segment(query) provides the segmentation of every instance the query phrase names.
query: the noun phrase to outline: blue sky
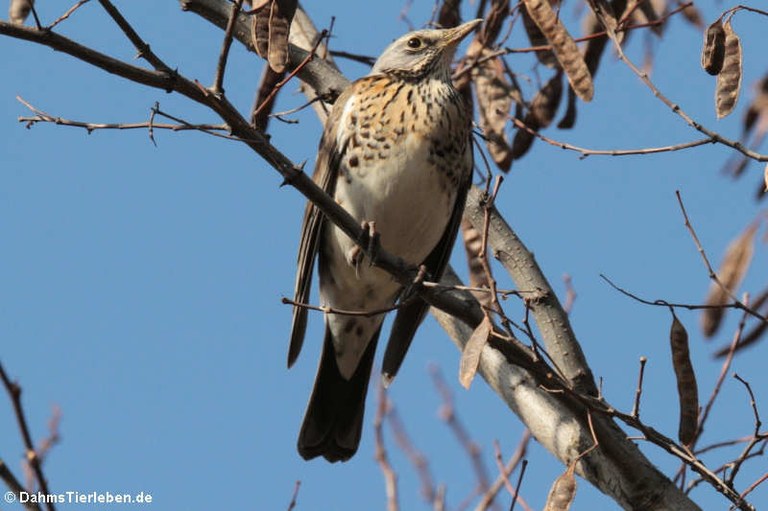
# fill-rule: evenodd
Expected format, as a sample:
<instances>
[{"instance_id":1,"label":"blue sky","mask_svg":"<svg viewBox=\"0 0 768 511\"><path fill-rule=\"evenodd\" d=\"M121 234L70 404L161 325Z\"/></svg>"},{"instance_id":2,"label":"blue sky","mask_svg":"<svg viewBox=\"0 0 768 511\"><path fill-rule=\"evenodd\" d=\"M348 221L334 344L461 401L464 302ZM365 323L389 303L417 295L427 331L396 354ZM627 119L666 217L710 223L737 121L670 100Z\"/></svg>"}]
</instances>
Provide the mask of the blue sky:
<instances>
[{"instance_id":1,"label":"blue sky","mask_svg":"<svg viewBox=\"0 0 768 511\"><path fill-rule=\"evenodd\" d=\"M27 130L16 118L28 114L15 95L54 115L91 122L139 122L148 119L152 104L192 122L219 122L214 116L180 97L127 83L52 50L0 37L3 60L0 87L0 356L7 371L22 384L24 402L35 439L44 436L53 404L62 408L61 437L44 466L53 491L151 492L157 509L236 507L286 510L296 480L302 480L297 509L384 509L384 484L373 458L374 393L370 394L363 440L357 456L345 465L303 461L295 451L295 440L313 379L322 336L322 317L313 314L304 352L292 371L285 368L290 311L279 299L292 293L295 255L304 200L246 146L196 133L156 132L157 148L143 131L86 131L44 124ZM674 191L679 189L704 246L716 265L727 243L761 211L753 199L763 166L753 163L746 178L736 182L719 173L729 151L717 145L655 156L586 158L540 143L506 175L498 205L561 293L563 273L571 274L579 296L572 314L573 326L608 400L625 411L631 410L639 356L648 356L642 418L672 438L677 430L675 387L668 349L669 312L637 304L613 291L598 277L601 272L642 297L700 303L708 290L707 273L682 222ZM492 441L497 439L509 457L522 433L520 422L479 379L468 392L457 386L458 353L431 318L426 321L390 394L416 446L429 458L436 481L446 485L449 508L454 510L475 488L471 464L437 415L441 403L427 368L438 366L453 389L460 416L482 449L490 473L495 474ZM548 130L550 137L594 149L625 149L666 145L701 138L665 107L613 55L606 55L596 80L594 102L581 105L575 130ZM736 113L718 122L713 111L714 79L699 69L701 33L679 19L672 20L663 40L650 42L657 55L652 78L664 92L701 123L735 138L754 83L767 71L762 48L765 20L742 12L733 23L745 46L744 89ZM134 0L117 4L164 61L205 85L212 82L222 33L171 1ZM322 26L336 16L333 47L374 56L409 27L399 17L403 3L334 1L307 4L310 15ZM62 33L118 57L132 59L135 51L94 1L62 26ZM748 435L754 426L744 387L728 377L702 443ZM733 313L714 341L705 343L698 331L698 314L682 311L678 315L689 331L702 401L709 395L721 365L710 354L729 340L737 322ZM271 123L273 143L295 161L313 161L321 127L309 110L295 116L299 124ZM262 63L235 44L225 83L230 100L245 111L250 106ZM538 445L532 444L522 494L534 508L542 508L549 486L563 468ZM391 459L399 475L402 509L425 509L413 470L386 430ZM751 382L760 406L768 401L763 345L737 357L733 369ZM23 450L9 404L0 399L0 455L17 473ZM574 509L615 509L613 503L581 480ZM755 295L765 285L766 249L760 242L744 288ZM763 459L747 463L736 485L742 489L766 471ZM703 508L724 507L724 500L702 485L692 495ZM668 474L678 466L657 448L640 442L644 452ZM418 27L428 19L434 2L414 1L408 17ZM304 99L292 84L280 95L279 111L298 106ZM510 56L512 69L536 80L530 56ZM634 33L628 55L641 63L646 36ZM718 452L703 458L715 468L738 451ZM342 63L348 77L366 74L364 65ZM48 21L65 7L46 3L40 9ZM768 502L765 485L752 495L755 505ZM457 250L453 265L464 272L463 250ZM718 14L709 4L701 6L707 22ZM522 308L510 301L509 314L520 319ZM510 287L509 279L497 271L501 286Z\"/></svg>"}]
</instances>

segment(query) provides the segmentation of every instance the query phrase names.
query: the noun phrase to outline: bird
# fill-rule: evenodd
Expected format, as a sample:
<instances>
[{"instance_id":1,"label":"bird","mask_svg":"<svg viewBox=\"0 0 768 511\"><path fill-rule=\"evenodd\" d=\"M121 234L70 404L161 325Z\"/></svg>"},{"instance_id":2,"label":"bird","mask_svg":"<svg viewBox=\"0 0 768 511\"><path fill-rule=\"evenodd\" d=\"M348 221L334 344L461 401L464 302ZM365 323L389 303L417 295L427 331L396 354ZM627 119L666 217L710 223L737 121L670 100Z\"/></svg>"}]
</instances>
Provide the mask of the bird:
<instances>
[{"instance_id":1,"label":"bird","mask_svg":"<svg viewBox=\"0 0 768 511\"><path fill-rule=\"evenodd\" d=\"M478 18L453 28L416 30L401 37L387 47L367 75L353 82L336 100L330 112L319 147L313 180L370 232L378 247L414 265L424 265L429 280L440 280L455 241L473 171L470 106L451 82L451 64L459 43L483 21ZM322 455L328 462L347 461L356 453L361 439L366 394L385 311L399 304L382 365L383 384L388 385L396 374L429 305L366 258L355 241L326 219L310 201L305 209L298 256L288 366L292 367L302 347L307 323L307 309L314 265L317 258L320 300L326 311L323 347L316 378L298 438L297 450L306 461Z\"/></svg>"}]
</instances>

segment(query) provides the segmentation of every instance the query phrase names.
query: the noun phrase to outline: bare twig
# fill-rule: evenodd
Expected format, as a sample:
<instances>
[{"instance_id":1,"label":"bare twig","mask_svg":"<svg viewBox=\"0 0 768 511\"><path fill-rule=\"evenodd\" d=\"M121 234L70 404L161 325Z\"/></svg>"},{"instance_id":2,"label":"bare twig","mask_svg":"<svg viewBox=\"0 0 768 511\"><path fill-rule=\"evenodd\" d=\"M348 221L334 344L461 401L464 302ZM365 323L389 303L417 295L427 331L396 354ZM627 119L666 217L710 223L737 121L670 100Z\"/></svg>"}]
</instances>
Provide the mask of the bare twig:
<instances>
[{"instance_id":1,"label":"bare twig","mask_svg":"<svg viewBox=\"0 0 768 511\"><path fill-rule=\"evenodd\" d=\"M710 396L706 404L701 413L696 437L691 447L692 449L703 432L705 424L708 418L715 401L720 392L723 383L727 374L730 369L736 347L740 341L747 317L746 311L742 316L732 340L728 356L722 365L720 373Z\"/></svg>"},{"instance_id":2,"label":"bare twig","mask_svg":"<svg viewBox=\"0 0 768 511\"><path fill-rule=\"evenodd\" d=\"M509 477L519 464L523 462L526 455L529 443L532 437L529 430L525 429L515 451L510 458L506 465L501 464L501 454L498 442L495 445L495 449L498 456L496 461L499 465L499 475L484 494L474 511L483 511L487 510L502 488L506 487L510 494L513 498L513 502L520 501L521 505L526 511L530 510L527 504L519 495L519 484L517 489L511 487Z\"/></svg>"},{"instance_id":3,"label":"bare twig","mask_svg":"<svg viewBox=\"0 0 768 511\"><path fill-rule=\"evenodd\" d=\"M767 320L760 313L752 309L738 299L721 281L710 263L705 251L691 223L682 199L680 191L677 189L675 193L684 219L684 223L691 236L702 259L707 269L710 279L714 281L726 294L732 301L734 307L740 309L753 316L762 320Z\"/></svg>"},{"instance_id":4,"label":"bare twig","mask_svg":"<svg viewBox=\"0 0 768 511\"><path fill-rule=\"evenodd\" d=\"M241 10L243 0L234 0L231 12L225 31L221 50L218 61L213 85L211 89L214 94L224 94L223 84L224 76L230 48L232 43L235 24L237 17Z\"/></svg>"},{"instance_id":5,"label":"bare twig","mask_svg":"<svg viewBox=\"0 0 768 511\"><path fill-rule=\"evenodd\" d=\"M637 387L636 386L635 395L633 407L631 414L635 418L639 419L640 409L640 404L642 392L644 373L644 371L647 360L645 356L640 356L640 362Z\"/></svg>"},{"instance_id":6,"label":"bare twig","mask_svg":"<svg viewBox=\"0 0 768 511\"><path fill-rule=\"evenodd\" d=\"M176 124L165 124L152 121L133 123L97 123L73 120L51 115L35 107L21 97L17 96L17 100L33 112L36 116L30 117L19 116L17 120L25 124L28 129L38 123L47 123L84 129L89 133L99 130L103 130L162 129L177 131L200 131L208 133L214 131L229 131L228 125L220 124L192 124L187 122ZM153 108L151 113L168 116L162 112ZM224 137L234 140L240 140L232 137Z\"/></svg>"},{"instance_id":7,"label":"bare twig","mask_svg":"<svg viewBox=\"0 0 768 511\"><path fill-rule=\"evenodd\" d=\"M40 457L34 447L34 445L21 401L21 395L22 389L17 383L10 380L1 362L0 364L0 378L11 400L18 425L26 451L26 459L32 469L41 492L45 495L49 494L48 484L42 470L42 462ZM47 511L55 511L55 505L47 499L45 503Z\"/></svg>"},{"instance_id":8,"label":"bare twig","mask_svg":"<svg viewBox=\"0 0 768 511\"><path fill-rule=\"evenodd\" d=\"M113 19L138 51L138 57L144 59L153 66L155 70L167 73L173 73L172 69L168 66L155 54L151 50L149 45L143 40L119 11L109 0L98 0L102 6Z\"/></svg>"},{"instance_id":9,"label":"bare twig","mask_svg":"<svg viewBox=\"0 0 768 511\"><path fill-rule=\"evenodd\" d=\"M422 495L426 501L434 506L438 504L438 493L435 488L434 481L429 468L429 463L426 457L414 447L409 437L393 403L390 399L386 417L396 440L395 441L399 447L405 454L417 472L421 485L421 491Z\"/></svg>"},{"instance_id":10,"label":"bare twig","mask_svg":"<svg viewBox=\"0 0 768 511\"><path fill-rule=\"evenodd\" d=\"M46 30L51 30L60 23L64 21L69 18L72 14L84 4L89 2L91 0L80 0L70 8L63 14L52 23L46 27Z\"/></svg>"},{"instance_id":11,"label":"bare twig","mask_svg":"<svg viewBox=\"0 0 768 511\"><path fill-rule=\"evenodd\" d=\"M753 439L745 447L741 455L734 461L731 472L725 480L728 485L733 487L733 482L742 465L748 458L753 448L759 443L765 440L765 437L759 432L762 425L755 398L750 383L737 374L733 374L734 378L744 385L748 393L750 400L750 404L754 417L754 424Z\"/></svg>"},{"instance_id":12,"label":"bare twig","mask_svg":"<svg viewBox=\"0 0 768 511\"><path fill-rule=\"evenodd\" d=\"M398 502L397 476L389 462L383 436L383 419L388 414L389 401L386 390L381 382L378 383L378 404L374 424L375 452L375 458L379 465L384 477L385 483L387 502L387 511L398 511L399 507Z\"/></svg>"},{"instance_id":13,"label":"bare twig","mask_svg":"<svg viewBox=\"0 0 768 511\"><path fill-rule=\"evenodd\" d=\"M311 50L300 64L289 73L286 77L276 84L272 90L259 106L255 108L252 114L252 118L257 118L265 107L270 104L275 96L283 86L296 76L314 57L318 47L319 47L328 34L328 30L323 30L320 36Z\"/></svg>"},{"instance_id":14,"label":"bare twig","mask_svg":"<svg viewBox=\"0 0 768 511\"><path fill-rule=\"evenodd\" d=\"M441 418L445 421L451 431L470 459L478 484L478 492L483 493L487 491L489 487L488 476L487 471L482 459L480 448L477 443L472 440L467 431L457 416L453 403L453 396L444 379L439 369L435 366L430 366L430 372L434 385L443 400L439 413Z\"/></svg>"},{"instance_id":15,"label":"bare twig","mask_svg":"<svg viewBox=\"0 0 768 511\"><path fill-rule=\"evenodd\" d=\"M301 481L297 480L294 486L294 490L293 491L291 500L287 509L287 511L291 511L296 507L297 503L297 499L299 491L301 485Z\"/></svg>"},{"instance_id":16,"label":"bare twig","mask_svg":"<svg viewBox=\"0 0 768 511\"><path fill-rule=\"evenodd\" d=\"M714 138L710 137L673 145L635 149L623 149L606 150L590 149L559 141L550 138L544 135L537 130L533 129L521 120L514 117L509 117L515 126L531 134L549 144L559 148L580 153L580 160L590 156L622 156L654 154L679 151L717 142Z\"/></svg>"}]
</instances>

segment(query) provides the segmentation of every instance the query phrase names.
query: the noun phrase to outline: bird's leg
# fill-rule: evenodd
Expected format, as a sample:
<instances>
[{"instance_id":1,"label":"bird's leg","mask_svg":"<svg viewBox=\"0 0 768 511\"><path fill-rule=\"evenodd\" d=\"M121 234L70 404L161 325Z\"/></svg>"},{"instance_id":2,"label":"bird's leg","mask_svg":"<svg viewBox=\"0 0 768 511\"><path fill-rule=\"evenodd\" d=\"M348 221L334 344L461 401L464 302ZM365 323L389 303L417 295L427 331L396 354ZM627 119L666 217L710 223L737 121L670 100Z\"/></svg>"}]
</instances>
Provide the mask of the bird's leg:
<instances>
[{"instance_id":1,"label":"bird's leg","mask_svg":"<svg viewBox=\"0 0 768 511\"><path fill-rule=\"evenodd\" d=\"M359 245L364 245L368 254L370 254L370 264L372 267L375 263L380 245L380 235L375 229L375 222L371 221L362 221L361 226L363 231L357 242L347 253L347 262L355 268L356 275L359 279L359 268L365 254Z\"/></svg>"},{"instance_id":2,"label":"bird's leg","mask_svg":"<svg viewBox=\"0 0 768 511\"><path fill-rule=\"evenodd\" d=\"M369 266L374 266L378 258L380 246L380 234L375 230L375 221L363 222L363 229L366 230L367 238L367 250L370 257Z\"/></svg>"},{"instance_id":3,"label":"bird's leg","mask_svg":"<svg viewBox=\"0 0 768 511\"><path fill-rule=\"evenodd\" d=\"M405 287L401 295L401 303L409 298L416 287L422 284L426 279L429 275L427 269L425 265L420 265L418 272L415 278L409 285Z\"/></svg>"}]
</instances>

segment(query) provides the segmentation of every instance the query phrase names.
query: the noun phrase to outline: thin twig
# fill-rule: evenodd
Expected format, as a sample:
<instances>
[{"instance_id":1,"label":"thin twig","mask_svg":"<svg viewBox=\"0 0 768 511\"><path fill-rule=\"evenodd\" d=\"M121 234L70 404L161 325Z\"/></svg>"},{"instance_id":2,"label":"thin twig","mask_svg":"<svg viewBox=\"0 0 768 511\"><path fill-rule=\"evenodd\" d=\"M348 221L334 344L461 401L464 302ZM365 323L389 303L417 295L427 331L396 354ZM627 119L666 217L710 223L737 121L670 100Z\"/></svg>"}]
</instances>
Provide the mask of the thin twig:
<instances>
[{"instance_id":1,"label":"thin twig","mask_svg":"<svg viewBox=\"0 0 768 511\"><path fill-rule=\"evenodd\" d=\"M257 118L261 112L272 100L282 87L292 79L313 59L318 48L322 42L328 35L328 31L324 29L321 33L311 50L299 65L295 68L282 80L276 84L268 96L263 101L253 112L251 116L253 118Z\"/></svg>"},{"instance_id":2,"label":"thin twig","mask_svg":"<svg viewBox=\"0 0 768 511\"><path fill-rule=\"evenodd\" d=\"M675 114L682 118L689 126L705 135L712 141L728 146L757 161L768 161L768 155L757 153L745 147L741 142L727 138L697 122L682 109L679 104L674 103L661 92L650 79L648 73L639 69L626 55L614 36L614 47L619 57L642 82L650 89L653 94Z\"/></svg>"},{"instance_id":3,"label":"thin twig","mask_svg":"<svg viewBox=\"0 0 768 511\"><path fill-rule=\"evenodd\" d=\"M236 20L241 10L243 0L234 0L225 31L221 49L218 61L213 85L211 89L214 94L224 94L223 82L229 53L233 39L233 34Z\"/></svg>"},{"instance_id":4,"label":"thin twig","mask_svg":"<svg viewBox=\"0 0 768 511\"><path fill-rule=\"evenodd\" d=\"M738 374L734 374L733 377L743 384L747 390L750 400L750 404L754 417L754 426L753 439L747 445L740 456L734 461L731 471L725 481L729 486L733 487L733 482L741 467L748 457L754 447L766 439L760 433L760 429L762 424L758 410L755 397L750 384Z\"/></svg>"},{"instance_id":5,"label":"thin twig","mask_svg":"<svg viewBox=\"0 0 768 511\"><path fill-rule=\"evenodd\" d=\"M49 491L47 482L42 470L41 459L34 447L34 445L21 401L21 395L22 389L17 383L10 380L4 369L2 363L0 363L0 378L11 400L18 425L26 451L26 459L32 469L42 494L49 495ZM47 511L55 511L55 505L48 498L45 503Z\"/></svg>"},{"instance_id":6,"label":"thin twig","mask_svg":"<svg viewBox=\"0 0 768 511\"><path fill-rule=\"evenodd\" d=\"M151 50L149 45L143 40L119 11L109 0L98 0L102 6L113 19L138 51L138 57L144 59L153 66L154 69L167 73L173 73L173 70L167 65L155 54Z\"/></svg>"},{"instance_id":7,"label":"thin twig","mask_svg":"<svg viewBox=\"0 0 768 511\"><path fill-rule=\"evenodd\" d=\"M385 480L385 484L387 500L387 511L398 511L399 507L398 502L398 496L397 477L389 461L383 437L383 420L388 412L389 401L386 390L381 382L378 383L378 404L374 424L375 454L375 458L379 465Z\"/></svg>"},{"instance_id":8,"label":"thin twig","mask_svg":"<svg viewBox=\"0 0 768 511\"><path fill-rule=\"evenodd\" d=\"M639 362L640 362L638 378L637 386L635 391L635 395L633 407L631 414L634 417L639 419L640 411L640 405L643 385L644 371L647 360L646 356L641 356Z\"/></svg>"},{"instance_id":9,"label":"thin twig","mask_svg":"<svg viewBox=\"0 0 768 511\"><path fill-rule=\"evenodd\" d=\"M640 148L642 149L606 150L590 149L555 140L544 135L537 130L532 128L519 119L511 116L508 118L513 122L515 126L527 132L549 144L562 149L573 151L580 153L580 160L590 156L624 156L654 154L679 151L708 144L713 144L718 141L710 137L688 142L677 144L658 147Z\"/></svg>"},{"instance_id":10,"label":"thin twig","mask_svg":"<svg viewBox=\"0 0 768 511\"><path fill-rule=\"evenodd\" d=\"M458 417L453 402L453 396L444 379L439 369L435 366L430 366L430 372L435 387L442 398L443 402L440 408L439 415L446 423L458 442L464 449L470 460L476 476L478 484L478 491L482 493L486 492L489 487L487 471L482 459L479 445L473 441Z\"/></svg>"},{"instance_id":11,"label":"thin twig","mask_svg":"<svg viewBox=\"0 0 768 511\"><path fill-rule=\"evenodd\" d=\"M296 507L297 503L297 499L299 491L301 485L301 481L297 480L295 483L294 489L292 495L291 501L290 501L288 506L287 511L291 511Z\"/></svg>"},{"instance_id":12,"label":"thin twig","mask_svg":"<svg viewBox=\"0 0 768 511\"><path fill-rule=\"evenodd\" d=\"M87 3L91 0L80 0L71 7L63 14L52 23L44 29L49 31L53 29L57 25L67 19L79 8L86 3Z\"/></svg>"},{"instance_id":13,"label":"thin twig","mask_svg":"<svg viewBox=\"0 0 768 511\"><path fill-rule=\"evenodd\" d=\"M701 413L697 431L691 448L693 448L703 432L705 424L708 418L715 401L720 392L722 385L731 366L736 347L740 341L747 317L746 311L742 316L732 340L727 358L722 364L720 373L710 396L706 404Z\"/></svg>"},{"instance_id":14,"label":"thin twig","mask_svg":"<svg viewBox=\"0 0 768 511\"><path fill-rule=\"evenodd\" d=\"M519 494L515 488L511 488L509 477L519 464L526 461L524 459L527 453L528 446L532 437L530 430L526 429L523 433L515 451L510 458L506 465L499 465L499 474L494 482L483 495L481 500L475 508L475 511L486 511L503 487L507 488L514 501L519 501L525 510L529 511L529 507ZM500 448L497 441L494 447L498 455L497 462L500 463Z\"/></svg>"},{"instance_id":15,"label":"thin twig","mask_svg":"<svg viewBox=\"0 0 768 511\"><path fill-rule=\"evenodd\" d=\"M386 417L394 436L396 444L404 453L414 467L419 477L422 495L426 501L434 506L437 504L438 496L427 458L419 451L414 446L409 437L393 403L389 399Z\"/></svg>"},{"instance_id":16,"label":"thin twig","mask_svg":"<svg viewBox=\"0 0 768 511\"><path fill-rule=\"evenodd\" d=\"M721 281L711 265L702 245L691 223L682 199L680 191L677 189L675 193L684 219L684 223L694 242L698 251L701 256L709 274L709 278L715 282L726 294L732 301L732 305L736 308L740 309L753 316L762 320L767 320L760 313L750 308L739 300ZM718 305L718 307L724 307L728 304L723 305Z\"/></svg>"}]
</instances>

